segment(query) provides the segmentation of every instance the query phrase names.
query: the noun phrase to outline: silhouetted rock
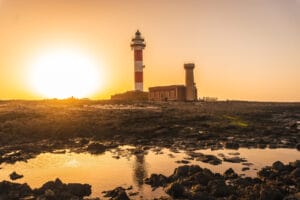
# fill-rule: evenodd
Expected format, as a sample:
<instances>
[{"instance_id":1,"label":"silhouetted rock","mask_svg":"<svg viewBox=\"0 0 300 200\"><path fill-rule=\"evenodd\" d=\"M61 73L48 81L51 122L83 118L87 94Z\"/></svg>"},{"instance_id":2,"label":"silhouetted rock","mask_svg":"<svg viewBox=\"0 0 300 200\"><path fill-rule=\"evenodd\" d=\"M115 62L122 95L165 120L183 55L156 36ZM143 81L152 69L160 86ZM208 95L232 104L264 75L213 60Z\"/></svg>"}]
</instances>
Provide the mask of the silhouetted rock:
<instances>
[{"instance_id":1,"label":"silhouetted rock","mask_svg":"<svg viewBox=\"0 0 300 200\"><path fill-rule=\"evenodd\" d=\"M230 149L239 149L239 144L234 142L226 142L225 144L225 148Z\"/></svg>"},{"instance_id":2,"label":"silhouetted rock","mask_svg":"<svg viewBox=\"0 0 300 200\"><path fill-rule=\"evenodd\" d=\"M285 168L284 164L280 161L277 161L273 163L272 166L273 169L279 172L285 169Z\"/></svg>"},{"instance_id":3,"label":"silhouetted rock","mask_svg":"<svg viewBox=\"0 0 300 200\"><path fill-rule=\"evenodd\" d=\"M48 182L44 184L39 188L34 190L35 195L38 196L44 197L48 196L50 199L50 196L54 198L55 199L71 199L82 198L85 196L89 196L91 193L91 186L87 184L73 183L65 184L59 179L54 180L56 181L48 181Z\"/></svg>"},{"instance_id":4,"label":"silhouetted rock","mask_svg":"<svg viewBox=\"0 0 300 200\"><path fill-rule=\"evenodd\" d=\"M13 172L9 175L11 180L15 180L25 177L23 175L19 174L14 171L15 172Z\"/></svg>"},{"instance_id":5,"label":"silhouetted rock","mask_svg":"<svg viewBox=\"0 0 300 200\"><path fill-rule=\"evenodd\" d=\"M227 169L224 173L224 177L228 179L231 179L239 177L238 176L234 171L232 168Z\"/></svg>"},{"instance_id":6,"label":"silhouetted rock","mask_svg":"<svg viewBox=\"0 0 300 200\"><path fill-rule=\"evenodd\" d=\"M0 181L0 198L1 200L12 199L18 199L32 195L32 191L30 187L25 183L25 184L14 183L6 181L2 181L1 183Z\"/></svg>"},{"instance_id":7,"label":"silhouetted rock","mask_svg":"<svg viewBox=\"0 0 300 200\"><path fill-rule=\"evenodd\" d=\"M129 200L129 198L127 194L125 189L121 187L118 187L112 190L103 192L104 193L106 194L103 196L107 197L110 197L111 199L112 200Z\"/></svg>"},{"instance_id":8,"label":"silhouetted rock","mask_svg":"<svg viewBox=\"0 0 300 200\"><path fill-rule=\"evenodd\" d=\"M261 189L260 194L260 200L282 200L284 196L283 195L280 191L281 190L276 189L276 188L265 187Z\"/></svg>"},{"instance_id":9,"label":"silhouetted rock","mask_svg":"<svg viewBox=\"0 0 300 200\"><path fill-rule=\"evenodd\" d=\"M241 158L237 156L233 157L225 157L222 159L226 162L238 163L243 162L247 162L247 160L243 158Z\"/></svg>"},{"instance_id":10,"label":"silhouetted rock","mask_svg":"<svg viewBox=\"0 0 300 200\"><path fill-rule=\"evenodd\" d=\"M91 143L93 144L89 144L87 148L87 152L88 151L93 154L97 154L104 153L106 151L107 147L105 145L98 143Z\"/></svg>"},{"instance_id":11,"label":"silhouetted rock","mask_svg":"<svg viewBox=\"0 0 300 200\"><path fill-rule=\"evenodd\" d=\"M147 184L151 185L151 187L156 187L165 186L167 182L167 177L163 176L165 175L159 174L160 175L155 174L151 174L150 178L146 178L144 182Z\"/></svg>"},{"instance_id":12,"label":"silhouetted rock","mask_svg":"<svg viewBox=\"0 0 300 200\"><path fill-rule=\"evenodd\" d=\"M165 189L166 193L170 195L171 197L176 198L180 198L184 197L184 191L185 191L184 187L180 184L176 182L174 183L172 183L168 185Z\"/></svg>"},{"instance_id":13,"label":"silhouetted rock","mask_svg":"<svg viewBox=\"0 0 300 200\"><path fill-rule=\"evenodd\" d=\"M296 179L300 178L300 167L298 167L292 171L290 175L291 177Z\"/></svg>"}]
</instances>

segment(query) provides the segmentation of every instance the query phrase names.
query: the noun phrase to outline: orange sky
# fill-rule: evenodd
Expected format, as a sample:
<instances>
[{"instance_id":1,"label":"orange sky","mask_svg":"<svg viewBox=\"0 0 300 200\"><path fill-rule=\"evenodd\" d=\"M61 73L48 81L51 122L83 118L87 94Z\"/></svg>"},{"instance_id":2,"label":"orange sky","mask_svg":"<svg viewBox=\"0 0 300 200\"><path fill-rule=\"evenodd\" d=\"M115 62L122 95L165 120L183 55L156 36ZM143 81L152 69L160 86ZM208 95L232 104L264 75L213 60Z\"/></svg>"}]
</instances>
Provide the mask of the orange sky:
<instances>
[{"instance_id":1,"label":"orange sky","mask_svg":"<svg viewBox=\"0 0 300 200\"><path fill-rule=\"evenodd\" d=\"M146 67L144 71L144 88L159 85L184 84L184 77L183 62L192 62L196 63L195 79L200 96L213 96L222 99L232 99L269 101L300 101L300 0L154 0L150 1L142 0L108 0L0 0L0 99L20 98L24 99L41 98L30 86L28 79L31 64L38 55L51 49L70 48L78 49L96 60L103 73L100 77L105 75L103 86L94 94L89 97L96 98L109 98L111 94L133 89L133 57L129 41L138 27L146 41L147 46L144 53L144 60Z\"/></svg>"}]
</instances>

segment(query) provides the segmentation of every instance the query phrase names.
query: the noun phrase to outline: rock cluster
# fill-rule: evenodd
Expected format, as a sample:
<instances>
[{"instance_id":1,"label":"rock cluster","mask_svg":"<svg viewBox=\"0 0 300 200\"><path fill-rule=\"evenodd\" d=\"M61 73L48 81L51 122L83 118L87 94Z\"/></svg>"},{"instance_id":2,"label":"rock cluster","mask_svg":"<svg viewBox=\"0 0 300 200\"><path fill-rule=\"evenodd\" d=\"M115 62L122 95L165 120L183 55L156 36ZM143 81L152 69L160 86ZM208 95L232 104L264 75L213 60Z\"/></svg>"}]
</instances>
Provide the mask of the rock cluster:
<instances>
[{"instance_id":1,"label":"rock cluster","mask_svg":"<svg viewBox=\"0 0 300 200\"><path fill-rule=\"evenodd\" d=\"M87 184L72 183L66 184L57 178L55 181L50 181L46 183L41 187L37 189L31 189L26 183L22 184L5 181L0 182L0 199L28 199L51 200L63 200L63 199L67 200L71 199L74 200L78 200L83 199L83 197L91 195L91 186Z\"/></svg>"},{"instance_id":2,"label":"rock cluster","mask_svg":"<svg viewBox=\"0 0 300 200\"><path fill-rule=\"evenodd\" d=\"M121 187L118 187L114 189L109 191L104 191L103 193L105 194L104 197L108 197L112 200L129 200L129 198L126 192L126 189L125 189Z\"/></svg>"},{"instance_id":3,"label":"rock cluster","mask_svg":"<svg viewBox=\"0 0 300 200\"><path fill-rule=\"evenodd\" d=\"M297 200L300 196L300 160L295 161L295 162L285 165L279 161L275 162L272 166L268 166L260 170L257 178L244 177L244 178L235 173L231 168L225 171L223 175L211 172L209 169L203 168L197 165L184 165L177 168L171 176L167 177L163 175L152 174L152 175L144 181L153 187L163 187L167 194L169 194L172 198L177 199L205 200L222 199L238 200L239 199L252 200L256 199L265 200Z\"/></svg>"}]
</instances>

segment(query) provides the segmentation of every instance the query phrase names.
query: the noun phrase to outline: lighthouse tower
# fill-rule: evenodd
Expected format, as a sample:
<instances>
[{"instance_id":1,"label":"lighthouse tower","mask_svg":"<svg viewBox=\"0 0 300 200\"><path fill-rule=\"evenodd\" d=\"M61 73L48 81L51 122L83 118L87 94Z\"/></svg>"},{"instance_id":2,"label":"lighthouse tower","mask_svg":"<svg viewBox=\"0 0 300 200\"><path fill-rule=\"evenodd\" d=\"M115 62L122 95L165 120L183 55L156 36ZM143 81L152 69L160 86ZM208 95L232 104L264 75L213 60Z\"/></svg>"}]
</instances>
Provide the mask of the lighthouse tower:
<instances>
[{"instance_id":1,"label":"lighthouse tower","mask_svg":"<svg viewBox=\"0 0 300 200\"><path fill-rule=\"evenodd\" d=\"M143 67L144 69L143 60L143 50L145 47L144 39L141 36L141 34L138 29L135 34L135 36L132 40L131 45L131 47L134 51L134 75L135 87L135 91L143 91Z\"/></svg>"}]
</instances>

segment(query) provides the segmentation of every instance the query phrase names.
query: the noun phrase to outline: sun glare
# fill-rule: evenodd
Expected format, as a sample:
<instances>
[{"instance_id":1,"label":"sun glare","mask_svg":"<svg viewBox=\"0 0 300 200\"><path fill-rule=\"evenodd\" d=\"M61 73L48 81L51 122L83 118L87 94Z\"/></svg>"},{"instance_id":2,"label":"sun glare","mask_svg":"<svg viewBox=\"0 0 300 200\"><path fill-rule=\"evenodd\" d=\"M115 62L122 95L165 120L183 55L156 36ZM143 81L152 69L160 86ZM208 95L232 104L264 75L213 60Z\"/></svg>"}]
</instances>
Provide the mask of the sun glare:
<instances>
[{"instance_id":1,"label":"sun glare","mask_svg":"<svg viewBox=\"0 0 300 200\"><path fill-rule=\"evenodd\" d=\"M32 71L32 81L33 86L37 92L45 97L50 98L67 98L72 96L79 98L87 97L93 94L100 87L104 77L100 72L99 65L96 64L93 59L83 53L72 50L60 50L58 51L54 51L42 54L34 61Z\"/></svg>"}]
</instances>

